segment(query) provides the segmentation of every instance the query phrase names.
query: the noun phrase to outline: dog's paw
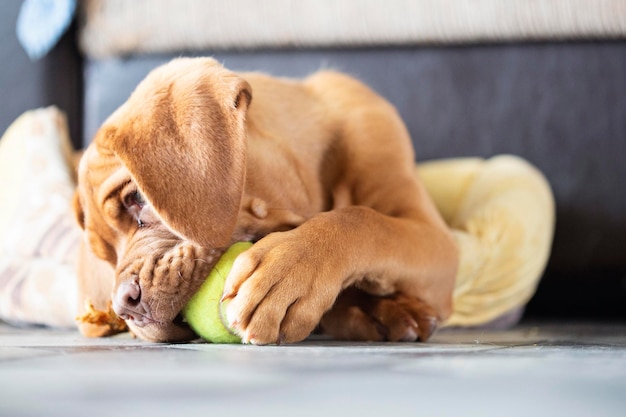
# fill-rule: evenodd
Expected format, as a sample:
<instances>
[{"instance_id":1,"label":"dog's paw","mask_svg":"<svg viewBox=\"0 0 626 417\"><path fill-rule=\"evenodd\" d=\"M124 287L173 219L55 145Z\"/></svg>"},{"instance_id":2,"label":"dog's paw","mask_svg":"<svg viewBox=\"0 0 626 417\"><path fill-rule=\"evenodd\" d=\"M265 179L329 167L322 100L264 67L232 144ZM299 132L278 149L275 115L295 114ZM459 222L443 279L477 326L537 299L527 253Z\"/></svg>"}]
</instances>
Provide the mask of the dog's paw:
<instances>
[{"instance_id":1,"label":"dog's paw","mask_svg":"<svg viewBox=\"0 0 626 417\"><path fill-rule=\"evenodd\" d=\"M230 300L225 308L228 325L241 336L243 343L264 344L272 344L291 343L303 340L317 327L322 316L332 305L341 288L341 274L338 268L340 261L329 260L323 249L318 247L315 242L307 242L305 238L296 236L294 231L269 234L236 259L225 283L223 300Z\"/></svg>"},{"instance_id":2,"label":"dog's paw","mask_svg":"<svg viewBox=\"0 0 626 417\"><path fill-rule=\"evenodd\" d=\"M418 299L401 294L383 297L368 294L361 290L351 287L342 292L332 309L325 314L321 321L321 330L337 339L344 340L377 341L427 341L436 330L438 322L436 313L433 309Z\"/></svg>"}]
</instances>

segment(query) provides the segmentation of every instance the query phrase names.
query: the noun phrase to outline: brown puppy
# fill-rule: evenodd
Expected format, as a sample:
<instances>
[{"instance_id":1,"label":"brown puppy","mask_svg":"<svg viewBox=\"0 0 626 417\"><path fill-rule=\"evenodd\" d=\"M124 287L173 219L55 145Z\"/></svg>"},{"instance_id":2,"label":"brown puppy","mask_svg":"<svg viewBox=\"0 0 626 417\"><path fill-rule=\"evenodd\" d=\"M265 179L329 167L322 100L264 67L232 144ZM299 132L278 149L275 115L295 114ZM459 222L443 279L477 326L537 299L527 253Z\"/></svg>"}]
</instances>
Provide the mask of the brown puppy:
<instances>
[{"instance_id":1,"label":"brown puppy","mask_svg":"<svg viewBox=\"0 0 626 417\"><path fill-rule=\"evenodd\" d=\"M226 318L246 342L260 344L302 341L319 325L322 330L338 338L364 340L425 340L451 312L451 298L458 261L455 244L445 224L415 174L414 155L407 130L392 106L365 86L346 75L323 71L298 82L250 73L236 75L209 58L177 59L151 72L130 97L102 126L80 162L76 209L87 243L81 269L81 297L103 310L110 299L114 310L140 338L157 341L185 340L195 337L180 319L180 310L200 285L220 255L232 242L250 240L257 243L238 258L226 282L224 298L231 298ZM81 329L88 335L102 335L109 331L85 324Z\"/></svg>"}]
</instances>

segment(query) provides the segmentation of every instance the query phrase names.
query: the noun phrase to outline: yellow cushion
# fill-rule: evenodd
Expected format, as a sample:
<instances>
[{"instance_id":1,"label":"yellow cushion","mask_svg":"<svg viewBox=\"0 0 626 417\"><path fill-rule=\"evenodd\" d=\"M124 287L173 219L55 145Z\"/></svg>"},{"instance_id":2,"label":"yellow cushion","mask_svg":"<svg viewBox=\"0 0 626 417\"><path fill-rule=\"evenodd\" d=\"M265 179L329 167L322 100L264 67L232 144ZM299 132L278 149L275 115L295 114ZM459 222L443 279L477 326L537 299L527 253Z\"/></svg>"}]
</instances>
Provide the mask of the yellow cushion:
<instances>
[{"instance_id":1,"label":"yellow cushion","mask_svg":"<svg viewBox=\"0 0 626 417\"><path fill-rule=\"evenodd\" d=\"M451 159L420 163L417 170L445 219L452 229L460 250L460 264L454 295L454 310L446 326L471 326L485 324L519 307L523 307L534 293L549 256L554 228L554 200L549 186L542 174L524 160L513 156L499 156L487 160L476 158ZM71 214L71 198L74 188L71 147L63 114L53 107L27 112L15 121L0 140L0 183L3 191L0 203L0 318L53 325L72 325L76 306L76 285L74 265L80 234Z\"/></svg>"},{"instance_id":2,"label":"yellow cushion","mask_svg":"<svg viewBox=\"0 0 626 417\"><path fill-rule=\"evenodd\" d=\"M552 242L555 220L555 205L553 195L547 181L540 172L526 161L515 156L503 155L486 160L475 158L465 158L434 161L419 164L417 170L445 219L452 229L460 251L460 263L454 295L454 307L452 316L446 321L446 326L471 326L485 324L507 313L525 305L533 295L548 260Z\"/></svg>"},{"instance_id":3,"label":"yellow cushion","mask_svg":"<svg viewBox=\"0 0 626 417\"><path fill-rule=\"evenodd\" d=\"M44 324L56 326L74 326L74 318L76 311L76 276L75 265L80 232L72 216L71 200L75 187L72 163L72 147L69 138L65 116L55 107L26 111L6 131L0 140L0 181L2 192L0 203L0 318L9 321Z\"/></svg>"}]
</instances>

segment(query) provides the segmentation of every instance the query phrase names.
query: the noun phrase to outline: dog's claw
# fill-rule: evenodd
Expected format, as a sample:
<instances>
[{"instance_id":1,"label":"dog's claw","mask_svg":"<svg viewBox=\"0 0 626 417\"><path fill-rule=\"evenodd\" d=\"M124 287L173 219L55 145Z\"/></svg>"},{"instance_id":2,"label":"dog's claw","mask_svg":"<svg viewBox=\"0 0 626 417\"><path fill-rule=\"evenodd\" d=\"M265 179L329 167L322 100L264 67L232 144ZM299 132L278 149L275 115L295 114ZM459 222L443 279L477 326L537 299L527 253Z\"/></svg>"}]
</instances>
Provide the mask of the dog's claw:
<instances>
[{"instance_id":1,"label":"dog's claw","mask_svg":"<svg viewBox=\"0 0 626 417\"><path fill-rule=\"evenodd\" d=\"M224 293L221 298L220 301L220 303L222 303L231 299L235 297L236 294L232 293L228 292L230 293Z\"/></svg>"},{"instance_id":2,"label":"dog's claw","mask_svg":"<svg viewBox=\"0 0 626 417\"><path fill-rule=\"evenodd\" d=\"M415 320L410 318L404 322L405 328L404 333L399 336L396 341L403 342L414 342L418 340L419 330L419 326Z\"/></svg>"},{"instance_id":3,"label":"dog's claw","mask_svg":"<svg viewBox=\"0 0 626 417\"><path fill-rule=\"evenodd\" d=\"M419 341L426 342L433 334L436 330L438 326L438 321L436 317L430 316L419 319L418 333L419 337Z\"/></svg>"}]
</instances>

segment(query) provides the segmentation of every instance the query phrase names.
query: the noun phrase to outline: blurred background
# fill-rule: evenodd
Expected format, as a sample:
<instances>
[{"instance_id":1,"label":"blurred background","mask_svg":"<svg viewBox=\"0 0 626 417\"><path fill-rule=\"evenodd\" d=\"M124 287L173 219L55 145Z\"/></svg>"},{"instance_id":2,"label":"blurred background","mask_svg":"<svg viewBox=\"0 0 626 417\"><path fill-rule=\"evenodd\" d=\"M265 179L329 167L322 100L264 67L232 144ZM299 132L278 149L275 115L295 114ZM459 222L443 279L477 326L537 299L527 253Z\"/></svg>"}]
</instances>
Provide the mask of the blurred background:
<instances>
[{"instance_id":1,"label":"blurred background","mask_svg":"<svg viewBox=\"0 0 626 417\"><path fill-rule=\"evenodd\" d=\"M3 132L22 111L55 104L67 114L73 143L77 149L88 143L100 124L123 101L150 69L176 56L213 55L232 70L257 70L281 76L303 76L322 68L338 69L361 79L397 106L410 131L420 160L466 156L488 157L506 152L524 157L546 174L557 199L557 226L552 256L537 293L527 308L527 318L570 318L622 320L626 317L626 156L626 3L621 0L580 1L438 1L279 0L245 1L88 0L68 3L71 13L60 16L57 25L47 28L56 5L36 9L21 22L27 33L40 36L18 41L16 29L23 1L7 0L0 2L0 128Z\"/></svg>"}]
</instances>

